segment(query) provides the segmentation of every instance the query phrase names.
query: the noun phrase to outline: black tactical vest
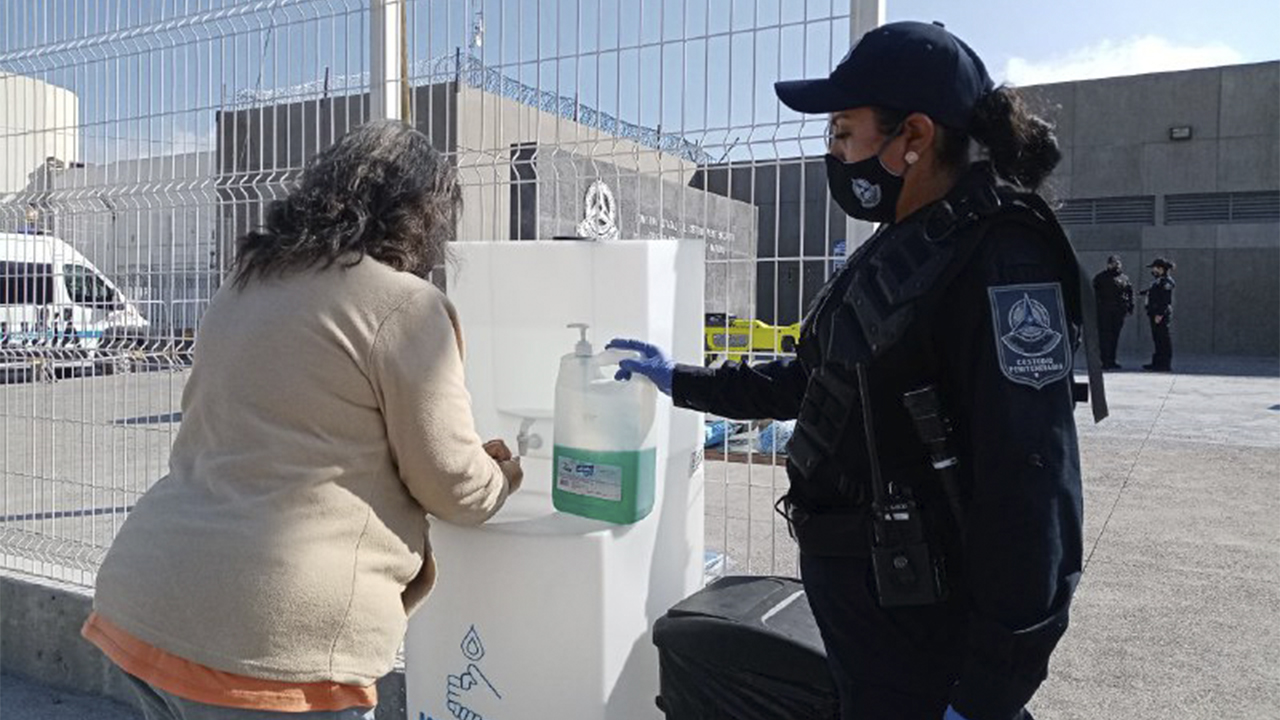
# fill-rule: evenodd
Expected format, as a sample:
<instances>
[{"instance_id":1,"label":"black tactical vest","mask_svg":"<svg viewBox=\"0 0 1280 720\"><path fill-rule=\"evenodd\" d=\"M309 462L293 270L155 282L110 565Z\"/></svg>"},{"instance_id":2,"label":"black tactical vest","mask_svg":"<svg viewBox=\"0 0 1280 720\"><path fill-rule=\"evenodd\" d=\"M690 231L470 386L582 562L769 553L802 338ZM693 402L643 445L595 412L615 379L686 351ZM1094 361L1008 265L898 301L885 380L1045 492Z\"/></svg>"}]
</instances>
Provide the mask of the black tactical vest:
<instances>
[{"instance_id":1,"label":"black tactical vest","mask_svg":"<svg viewBox=\"0 0 1280 720\"><path fill-rule=\"evenodd\" d=\"M979 250L993 217L1021 219L1056 240L1062 251L1064 267L1074 268L1078 280L1085 278L1069 243L1048 206L1037 196L997 188L990 165L980 162L969 171L947 197L900 224L883 228L860 249L836 278L820 294L803 324L797 355L810 377L788 453L793 499L803 502L806 496L819 497L818 504L863 505L869 501L868 482L858 475L868 459L859 429L861 408L855 371L858 364L867 368L872 381L872 409L877 415L880 455L887 465L910 457L909 467L884 467L886 473L908 478L929 473L900 396L936 379L936 355L931 338L932 320L950 285ZM1082 305L1092 303L1091 287L1079 281L1063 284L1068 316L1077 327L1093 325ZM1105 410L1100 384L1095 389L1095 413Z\"/></svg>"}]
</instances>

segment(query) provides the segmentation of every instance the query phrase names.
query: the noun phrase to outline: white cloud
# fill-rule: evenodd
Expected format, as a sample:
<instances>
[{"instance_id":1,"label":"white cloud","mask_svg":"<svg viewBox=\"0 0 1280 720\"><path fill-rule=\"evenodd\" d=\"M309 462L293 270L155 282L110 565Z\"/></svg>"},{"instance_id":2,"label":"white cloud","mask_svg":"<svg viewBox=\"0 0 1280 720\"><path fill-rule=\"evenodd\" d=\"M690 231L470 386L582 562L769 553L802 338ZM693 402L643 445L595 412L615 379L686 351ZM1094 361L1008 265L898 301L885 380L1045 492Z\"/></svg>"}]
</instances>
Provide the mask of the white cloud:
<instances>
[{"instance_id":1,"label":"white cloud","mask_svg":"<svg viewBox=\"0 0 1280 720\"><path fill-rule=\"evenodd\" d=\"M173 152L181 152L211 151L216 147L216 126L212 123L208 123L202 132L197 132L187 129L181 128L175 131L172 138Z\"/></svg>"},{"instance_id":2,"label":"white cloud","mask_svg":"<svg viewBox=\"0 0 1280 720\"><path fill-rule=\"evenodd\" d=\"M1019 86L1120 76L1236 64L1243 61L1243 56L1237 51L1221 42L1198 45L1178 45L1163 37L1147 35L1117 41L1106 39L1096 44L1070 51L1062 55L1035 61L1013 56L1007 63L1004 70L1004 80Z\"/></svg>"},{"instance_id":3,"label":"white cloud","mask_svg":"<svg viewBox=\"0 0 1280 720\"><path fill-rule=\"evenodd\" d=\"M84 139L82 159L92 163L99 163L215 151L217 142L216 125L211 120L196 130L185 127L166 127L161 129L161 133L147 138L123 134L99 135L97 131L90 131Z\"/></svg>"}]
</instances>

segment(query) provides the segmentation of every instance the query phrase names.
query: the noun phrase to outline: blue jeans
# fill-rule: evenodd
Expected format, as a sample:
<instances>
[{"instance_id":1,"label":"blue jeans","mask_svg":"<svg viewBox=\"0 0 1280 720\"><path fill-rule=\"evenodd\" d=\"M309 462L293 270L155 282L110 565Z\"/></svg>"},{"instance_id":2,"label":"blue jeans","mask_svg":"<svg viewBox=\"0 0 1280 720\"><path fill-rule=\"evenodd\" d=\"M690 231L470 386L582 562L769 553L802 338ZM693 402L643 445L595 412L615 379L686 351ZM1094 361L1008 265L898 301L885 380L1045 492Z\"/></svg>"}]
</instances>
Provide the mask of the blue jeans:
<instances>
[{"instance_id":1,"label":"blue jeans","mask_svg":"<svg viewBox=\"0 0 1280 720\"><path fill-rule=\"evenodd\" d=\"M145 720L374 720L376 711L372 708L353 708L337 711L316 711L295 713L240 709L209 705L181 698L151 685L140 679L125 673L139 700L139 707Z\"/></svg>"}]
</instances>

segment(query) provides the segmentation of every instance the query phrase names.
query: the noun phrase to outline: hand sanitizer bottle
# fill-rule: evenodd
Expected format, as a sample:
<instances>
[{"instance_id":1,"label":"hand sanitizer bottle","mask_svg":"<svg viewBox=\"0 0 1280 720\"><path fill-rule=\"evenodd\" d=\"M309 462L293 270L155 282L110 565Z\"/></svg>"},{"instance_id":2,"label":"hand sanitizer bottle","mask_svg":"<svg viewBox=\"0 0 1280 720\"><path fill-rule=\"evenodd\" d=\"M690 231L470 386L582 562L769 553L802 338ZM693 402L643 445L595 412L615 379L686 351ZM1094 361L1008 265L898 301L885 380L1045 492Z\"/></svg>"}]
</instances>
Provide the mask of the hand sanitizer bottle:
<instances>
[{"instance_id":1,"label":"hand sanitizer bottle","mask_svg":"<svg viewBox=\"0 0 1280 720\"><path fill-rule=\"evenodd\" d=\"M553 461L553 504L558 511L619 524L635 523L650 514L654 501L657 452L651 431L654 422L657 390L651 382L638 376L627 382L615 381L614 374L621 359L636 356L628 351L605 351L595 355L587 336L587 324L570 324L581 333L573 352L561 358L556 387Z\"/></svg>"}]
</instances>

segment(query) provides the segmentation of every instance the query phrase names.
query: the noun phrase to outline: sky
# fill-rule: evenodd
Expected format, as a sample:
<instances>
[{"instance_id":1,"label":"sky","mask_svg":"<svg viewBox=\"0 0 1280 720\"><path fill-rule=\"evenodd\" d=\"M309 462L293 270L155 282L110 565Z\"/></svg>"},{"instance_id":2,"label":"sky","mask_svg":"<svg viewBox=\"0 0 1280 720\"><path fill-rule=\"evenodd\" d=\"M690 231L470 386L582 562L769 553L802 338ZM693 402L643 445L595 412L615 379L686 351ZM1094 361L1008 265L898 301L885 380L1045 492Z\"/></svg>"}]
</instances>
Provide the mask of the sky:
<instances>
[{"instance_id":1,"label":"sky","mask_svg":"<svg viewBox=\"0 0 1280 720\"><path fill-rule=\"evenodd\" d=\"M625 120L676 133L704 146L713 157L755 157L799 154L823 131L820 118L810 122L778 105L771 88L776 79L824 76L849 47L848 3L843 0L410 0L410 54L415 63L452 55L459 46L509 77L579 101ZM87 159L153 154L156 148L211 149L214 113L244 91L277 89L362 73L367 67L367 19L362 0L6 0L0 3L0 70L30 74L74 90L79 96ZM995 80L1022 85L1280 59L1280 0L1232 0L1218 3L1136 0L886 0L887 20L939 20L981 54ZM484 7L483 44L469 48L474 10ZM88 36L101 42L47 52L57 41ZM162 33L135 33L137 28L165 26Z\"/></svg>"},{"instance_id":2,"label":"sky","mask_svg":"<svg viewBox=\"0 0 1280 720\"><path fill-rule=\"evenodd\" d=\"M1039 0L888 0L887 19L938 19L975 48L987 63L994 77L1019 84L1085 79L1280 59L1280 3L1273 0L1230 0L1226 2L1194 2L1190 0L1062 0L1056 3Z\"/></svg>"}]
</instances>

